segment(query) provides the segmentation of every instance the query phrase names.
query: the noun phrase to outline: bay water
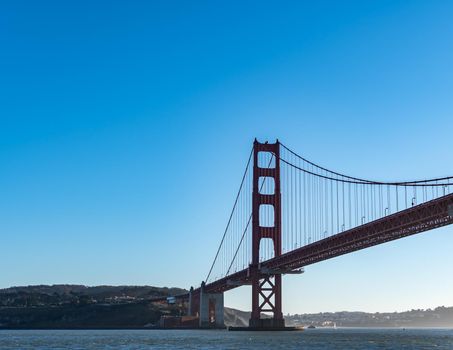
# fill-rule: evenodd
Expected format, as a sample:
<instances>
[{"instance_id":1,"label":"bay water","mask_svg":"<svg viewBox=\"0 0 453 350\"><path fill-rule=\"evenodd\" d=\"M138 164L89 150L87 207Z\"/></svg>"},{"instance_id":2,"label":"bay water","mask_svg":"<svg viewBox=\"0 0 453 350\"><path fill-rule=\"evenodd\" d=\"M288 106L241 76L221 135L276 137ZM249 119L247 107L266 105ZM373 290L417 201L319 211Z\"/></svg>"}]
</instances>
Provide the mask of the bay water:
<instances>
[{"instance_id":1,"label":"bay water","mask_svg":"<svg viewBox=\"0 0 453 350\"><path fill-rule=\"evenodd\" d=\"M0 350L13 349L64 349L121 349L125 350L140 349L276 349L298 349L323 350L348 349L352 350L373 349L453 349L453 329L366 329L339 328L335 329L307 329L303 331L287 332L231 332L224 330L0 330Z\"/></svg>"}]
</instances>

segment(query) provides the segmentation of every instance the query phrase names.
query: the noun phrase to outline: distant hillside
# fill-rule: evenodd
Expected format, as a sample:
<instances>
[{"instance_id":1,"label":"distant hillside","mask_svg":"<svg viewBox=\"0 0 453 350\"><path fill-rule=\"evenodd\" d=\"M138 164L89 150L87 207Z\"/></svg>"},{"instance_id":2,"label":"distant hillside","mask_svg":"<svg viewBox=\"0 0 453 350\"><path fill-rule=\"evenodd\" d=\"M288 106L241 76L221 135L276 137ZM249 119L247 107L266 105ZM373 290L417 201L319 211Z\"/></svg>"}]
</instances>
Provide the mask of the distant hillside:
<instances>
[{"instance_id":1,"label":"distant hillside","mask_svg":"<svg viewBox=\"0 0 453 350\"><path fill-rule=\"evenodd\" d=\"M330 327L334 325L341 327L453 327L453 307L445 307L441 306L434 309L429 309L425 310L421 309L402 312L384 313L348 312L323 313L294 315L286 317L288 325L304 325L325 326Z\"/></svg>"},{"instance_id":2,"label":"distant hillside","mask_svg":"<svg viewBox=\"0 0 453 350\"><path fill-rule=\"evenodd\" d=\"M0 328L20 328L24 329L43 328L63 329L68 328L140 328L151 327L156 324L162 315L180 315L186 312L183 306L150 302L154 298L164 297L186 293L186 290L178 288L161 288L149 286L104 286L88 287L80 285L38 285L40 286L14 287L0 290ZM335 325L339 327L453 327L453 307L439 307L432 310L414 310L398 313L380 313L346 312L289 315L285 317L287 325L313 325L317 327L331 327ZM229 308L225 308L225 325L230 326L247 326L250 317L250 313Z\"/></svg>"},{"instance_id":3,"label":"distant hillside","mask_svg":"<svg viewBox=\"0 0 453 350\"><path fill-rule=\"evenodd\" d=\"M226 307L224 309L224 322L227 327L230 326L243 327L248 326L250 315L251 313L230 308Z\"/></svg>"},{"instance_id":4,"label":"distant hillside","mask_svg":"<svg viewBox=\"0 0 453 350\"><path fill-rule=\"evenodd\" d=\"M0 289L0 306L18 306L16 307L51 305L59 305L69 303L78 303L82 302L89 303L111 303L117 301L147 300L158 297L181 294L188 291L178 288L163 288L148 286L101 286L89 287L81 285L38 285L36 286L14 287L4 289Z\"/></svg>"},{"instance_id":5,"label":"distant hillside","mask_svg":"<svg viewBox=\"0 0 453 350\"><path fill-rule=\"evenodd\" d=\"M162 288L147 286L104 286L88 287L80 285L40 285L38 286L14 287L0 290L0 328L137 328L148 327L156 324L163 314L178 315L184 311L177 305L172 305L153 303L149 300L155 298L186 293L186 290L178 288Z\"/></svg>"},{"instance_id":6,"label":"distant hillside","mask_svg":"<svg viewBox=\"0 0 453 350\"><path fill-rule=\"evenodd\" d=\"M453 307L437 307L439 308L424 310L413 310L404 312L384 313L345 312L306 314L289 315L285 316L285 321L288 326L307 326L312 325L316 327L332 327L336 325L338 327L453 327ZM233 309L225 308L225 322L227 326L243 326L248 325L248 321L250 317L250 312L246 312Z\"/></svg>"}]
</instances>

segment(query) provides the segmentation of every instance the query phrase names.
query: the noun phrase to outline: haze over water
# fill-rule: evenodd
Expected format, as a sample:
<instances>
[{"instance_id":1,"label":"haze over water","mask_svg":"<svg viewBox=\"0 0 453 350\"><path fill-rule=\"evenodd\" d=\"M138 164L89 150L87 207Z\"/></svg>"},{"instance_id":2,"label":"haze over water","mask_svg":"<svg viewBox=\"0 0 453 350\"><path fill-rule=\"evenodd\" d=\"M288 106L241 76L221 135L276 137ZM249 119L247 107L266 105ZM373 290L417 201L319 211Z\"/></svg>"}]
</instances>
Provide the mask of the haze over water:
<instances>
[{"instance_id":1,"label":"haze over water","mask_svg":"<svg viewBox=\"0 0 453 350\"><path fill-rule=\"evenodd\" d=\"M370 349L453 349L453 329L314 329L301 332L239 332L217 331L131 330L112 331L106 330L76 330L58 331L54 330L30 331L0 331L0 350L15 349L31 349L35 350L54 349L122 349L126 350L139 349L286 349L334 350L339 349L351 349L355 350Z\"/></svg>"}]
</instances>

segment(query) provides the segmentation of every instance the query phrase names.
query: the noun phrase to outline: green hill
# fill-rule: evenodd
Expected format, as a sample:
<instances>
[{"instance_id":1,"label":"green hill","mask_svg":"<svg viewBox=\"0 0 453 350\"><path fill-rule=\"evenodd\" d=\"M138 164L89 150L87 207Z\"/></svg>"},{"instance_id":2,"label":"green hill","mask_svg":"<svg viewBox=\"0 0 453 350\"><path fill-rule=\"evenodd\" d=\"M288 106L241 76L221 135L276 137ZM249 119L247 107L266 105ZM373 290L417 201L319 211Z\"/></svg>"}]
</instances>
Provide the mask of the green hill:
<instances>
[{"instance_id":1,"label":"green hill","mask_svg":"<svg viewBox=\"0 0 453 350\"><path fill-rule=\"evenodd\" d=\"M0 328L137 328L150 327L157 323L162 315L179 315L184 311L182 305L170 305L152 302L152 299L185 293L188 291L178 288L161 288L149 286L104 286L88 287L80 285L37 285L39 286L14 287L0 290Z\"/></svg>"}]
</instances>

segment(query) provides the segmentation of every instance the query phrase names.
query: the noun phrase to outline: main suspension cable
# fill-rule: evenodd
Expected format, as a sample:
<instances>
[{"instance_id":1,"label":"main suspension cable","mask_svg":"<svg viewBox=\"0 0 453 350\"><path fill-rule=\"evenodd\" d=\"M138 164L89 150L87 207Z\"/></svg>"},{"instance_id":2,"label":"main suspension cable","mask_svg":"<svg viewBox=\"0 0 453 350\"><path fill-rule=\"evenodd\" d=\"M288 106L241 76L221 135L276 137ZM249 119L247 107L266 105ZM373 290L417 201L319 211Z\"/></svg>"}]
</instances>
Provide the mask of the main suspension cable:
<instances>
[{"instance_id":1,"label":"main suspension cable","mask_svg":"<svg viewBox=\"0 0 453 350\"><path fill-rule=\"evenodd\" d=\"M411 181L397 182L385 182L370 180L363 179L342 174L325 168L310 161L296 153L284 145L285 144L280 143L281 146L286 150L303 161L319 169L344 178L345 179L340 179L325 175L322 175L302 168L280 157L280 160L288 165L312 175L331 180L334 180L339 182L361 184L383 185L402 186L416 186L420 187L439 186L452 186L453 184L449 182L437 183L433 184L432 182L445 181L453 180L453 176L437 178L422 180Z\"/></svg>"},{"instance_id":2,"label":"main suspension cable","mask_svg":"<svg viewBox=\"0 0 453 350\"><path fill-rule=\"evenodd\" d=\"M243 176L241 182L232 210L223 235L222 238L221 242L215 256L214 260L212 264L205 280L206 281L208 281L219 254L220 251L224 242L229 227L235 210L243 187L247 172L248 172L253 153L253 147L252 147Z\"/></svg>"},{"instance_id":3,"label":"main suspension cable","mask_svg":"<svg viewBox=\"0 0 453 350\"><path fill-rule=\"evenodd\" d=\"M386 185L395 186L401 186L428 187L435 186L439 187L442 186L446 187L449 186L453 186L453 183L448 182L444 182L440 183L437 181L453 180L453 176L447 177L430 179L413 181L403 182L384 182L365 180L357 179L359 180L353 180L354 178L340 174L336 175L349 179L349 180L342 179L337 177L328 176L316 173L312 171L303 168L288 161L281 157L280 156L279 160L288 165L294 168L306 173L317 177L335 181L335 182L368 185L378 185L382 186ZM338 174L328 170L327 171L333 174Z\"/></svg>"}]
</instances>

